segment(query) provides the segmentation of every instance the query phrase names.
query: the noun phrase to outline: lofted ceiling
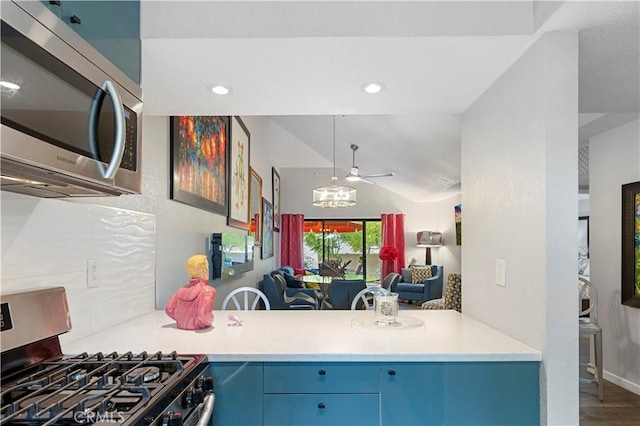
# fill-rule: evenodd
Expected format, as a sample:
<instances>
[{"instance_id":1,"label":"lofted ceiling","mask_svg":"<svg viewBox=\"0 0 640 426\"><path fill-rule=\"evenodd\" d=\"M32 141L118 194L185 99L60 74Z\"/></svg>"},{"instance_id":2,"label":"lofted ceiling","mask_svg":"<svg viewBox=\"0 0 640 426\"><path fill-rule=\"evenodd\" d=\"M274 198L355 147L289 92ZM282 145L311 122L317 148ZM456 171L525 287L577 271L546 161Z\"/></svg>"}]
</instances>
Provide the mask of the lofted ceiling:
<instances>
[{"instance_id":1,"label":"lofted ceiling","mask_svg":"<svg viewBox=\"0 0 640 426\"><path fill-rule=\"evenodd\" d=\"M459 191L461 114L546 31L580 31L579 106L585 128L580 131L581 143L616 124L637 118L639 107L639 2L421 1L143 1L141 6L142 74L146 115L176 115L181 114L267 116L318 154L303 165L312 173L332 160L332 115L336 115L336 160L341 178L352 164L351 143L359 145L356 159L362 173L394 172L394 177L374 179L378 185L417 202L443 198ZM387 86L380 94L372 95L360 90L363 83L376 80ZM232 87L231 95L215 96L206 87L219 84ZM280 167L302 167L299 161L289 164L285 161Z\"/></svg>"}]
</instances>

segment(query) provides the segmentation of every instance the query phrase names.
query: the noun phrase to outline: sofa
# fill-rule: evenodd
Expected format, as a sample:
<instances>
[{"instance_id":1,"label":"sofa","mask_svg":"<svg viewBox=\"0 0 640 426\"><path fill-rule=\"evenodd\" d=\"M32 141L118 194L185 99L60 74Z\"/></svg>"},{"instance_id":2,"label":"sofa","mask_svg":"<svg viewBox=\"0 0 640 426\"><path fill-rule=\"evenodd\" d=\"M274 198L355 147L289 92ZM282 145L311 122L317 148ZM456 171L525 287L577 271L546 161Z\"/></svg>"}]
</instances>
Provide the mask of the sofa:
<instances>
[{"instance_id":1,"label":"sofa","mask_svg":"<svg viewBox=\"0 0 640 426\"><path fill-rule=\"evenodd\" d=\"M444 274L442 265L428 265L431 269L431 278L422 279L418 282L413 282L418 274L414 274L413 268L425 268L426 266L415 265L409 268L402 268L402 277L397 285L395 290L398 294L398 298L404 300L421 302L425 302L429 300L442 298L443 292L443 278Z\"/></svg>"}]
</instances>

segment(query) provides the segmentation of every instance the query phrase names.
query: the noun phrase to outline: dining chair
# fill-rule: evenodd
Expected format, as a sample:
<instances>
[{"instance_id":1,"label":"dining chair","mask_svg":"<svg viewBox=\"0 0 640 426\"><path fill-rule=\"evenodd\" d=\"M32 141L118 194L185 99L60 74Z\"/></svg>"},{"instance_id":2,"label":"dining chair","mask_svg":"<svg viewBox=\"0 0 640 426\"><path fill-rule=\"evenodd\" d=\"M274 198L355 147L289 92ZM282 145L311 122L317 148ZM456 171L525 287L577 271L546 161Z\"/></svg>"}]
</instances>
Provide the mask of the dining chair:
<instances>
[{"instance_id":1,"label":"dining chair","mask_svg":"<svg viewBox=\"0 0 640 426\"><path fill-rule=\"evenodd\" d=\"M579 335L594 336L594 342L593 348L594 352L593 357L595 361L594 371L595 369L594 379L579 378L581 382L596 382L598 386L598 399L603 402L603 376L602 353L602 329L598 324L597 312L598 308L597 305L598 301L596 289L590 281L584 278L580 277L578 281L579 291L578 303L579 303ZM588 304L582 302L588 300Z\"/></svg>"},{"instance_id":2,"label":"dining chair","mask_svg":"<svg viewBox=\"0 0 640 426\"><path fill-rule=\"evenodd\" d=\"M263 301L266 310L270 310L270 304L265 294L258 289L251 287L240 287L235 289L227 295L222 304L222 310L227 310L227 306L231 301L235 306L236 310L256 310L259 302ZM238 299L238 296L242 296L242 305ZM254 301L250 302L251 298Z\"/></svg>"},{"instance_id":3,"label":"dining chair","mask_svg":"<svg viewBox=\"0 0 640 426\"><path fill-rule=\"evenodd\" d=\"M364 289L360 291L355 295L353 300L351 304L351 310L355 310L360 309L363 305L365 310L371 310L375 309L375 295L382 292L388 292L380 286L373 286Z\"/></svg>"},{"instance_id":4,"label":"dining chair","mask_svg":"<svg viewBox=\"0 0 640 426\"><path fill-rule=\"evenodd\" d=\"M328 299L327 304L330 308L340 310L350 310L352 302L360 291L367 288L365 280L361 279L355 280L346 280L334 278L327 287L327 293Z\"/></svg>"},{"instance_id":5,"label":"dining chair","mask_svg":"<svg viewBox=\"0 0 640 426\"><path fill-rule=\"evenodd\" d=\"M276 290L276 294L278 301L292 309L318 309L318 302L317 297L313 297L301 291L297 292L290 297L287 293L287 284L285 278L280 274L272 274Z\"/></svg>"},{"instance_id":6,"label":"dining chair","mask_svg":"<svg viewBox=\"0 0 640 426\"><path fill-rule=\"evenodd\" d=\"M383 288L389 291L394 291L401 277L401 275L397 273L393 272L389 272L382 281L381 286Z\"/></svg>"}]
</instances>

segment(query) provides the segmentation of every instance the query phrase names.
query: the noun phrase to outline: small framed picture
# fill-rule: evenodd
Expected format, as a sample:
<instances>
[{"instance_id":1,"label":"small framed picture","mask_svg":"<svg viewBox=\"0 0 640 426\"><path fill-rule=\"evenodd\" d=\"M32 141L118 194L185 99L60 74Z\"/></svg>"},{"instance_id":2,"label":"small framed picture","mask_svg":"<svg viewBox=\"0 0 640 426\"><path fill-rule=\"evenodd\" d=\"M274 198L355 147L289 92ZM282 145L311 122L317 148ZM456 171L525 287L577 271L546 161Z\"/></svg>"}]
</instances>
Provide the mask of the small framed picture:
<instances>
[{"instance_id":1,"label":"small framed picture","mask_svg":"<svg viewBox=\"0 0 640 426\"><path fill-rule=\"evenodd\" d=\"M264 259L272 257L274 253L273 228L273 207L271 203L263 197L262 202L263 209L262 214L262 223L263 221L262 232L261 259Z\"/></svg>"},{"instance_id":2,"label":"small framed picture","mask_svg":"<svg viewBox=\"0 0 640 426\"><path fill-rule=\"evenodd\" d=\"M280 176L275 168L272 168L272 189L273 211L273 230L279 233L280 229L280 219L281 215L280 206Z\"/></svg>"}]
</instances>

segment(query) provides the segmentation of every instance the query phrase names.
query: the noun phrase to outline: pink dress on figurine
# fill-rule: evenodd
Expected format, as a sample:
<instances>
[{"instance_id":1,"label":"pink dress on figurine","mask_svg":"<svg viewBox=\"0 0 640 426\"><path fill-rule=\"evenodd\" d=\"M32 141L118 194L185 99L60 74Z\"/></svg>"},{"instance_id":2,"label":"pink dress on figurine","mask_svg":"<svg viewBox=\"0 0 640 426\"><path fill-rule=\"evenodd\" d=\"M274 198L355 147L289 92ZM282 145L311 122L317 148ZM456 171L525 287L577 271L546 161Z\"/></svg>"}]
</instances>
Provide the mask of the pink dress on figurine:
<instances>
[{"instance_id":1,"label":"pink dress on figurine","mask_svg":"<svg viewBox=\"0 0 640 426\"><path fill-rule=\"evenodd\" d=\"M188 284L178 289L171 298L166 306L165 311L167 315L176 321L177 327L181 329L194 330L206 328L210 327L213 322L212 308L216 292L214 288L209 286L206 279L196 278L191 278Z\"/></svg>"}]
</instances>

